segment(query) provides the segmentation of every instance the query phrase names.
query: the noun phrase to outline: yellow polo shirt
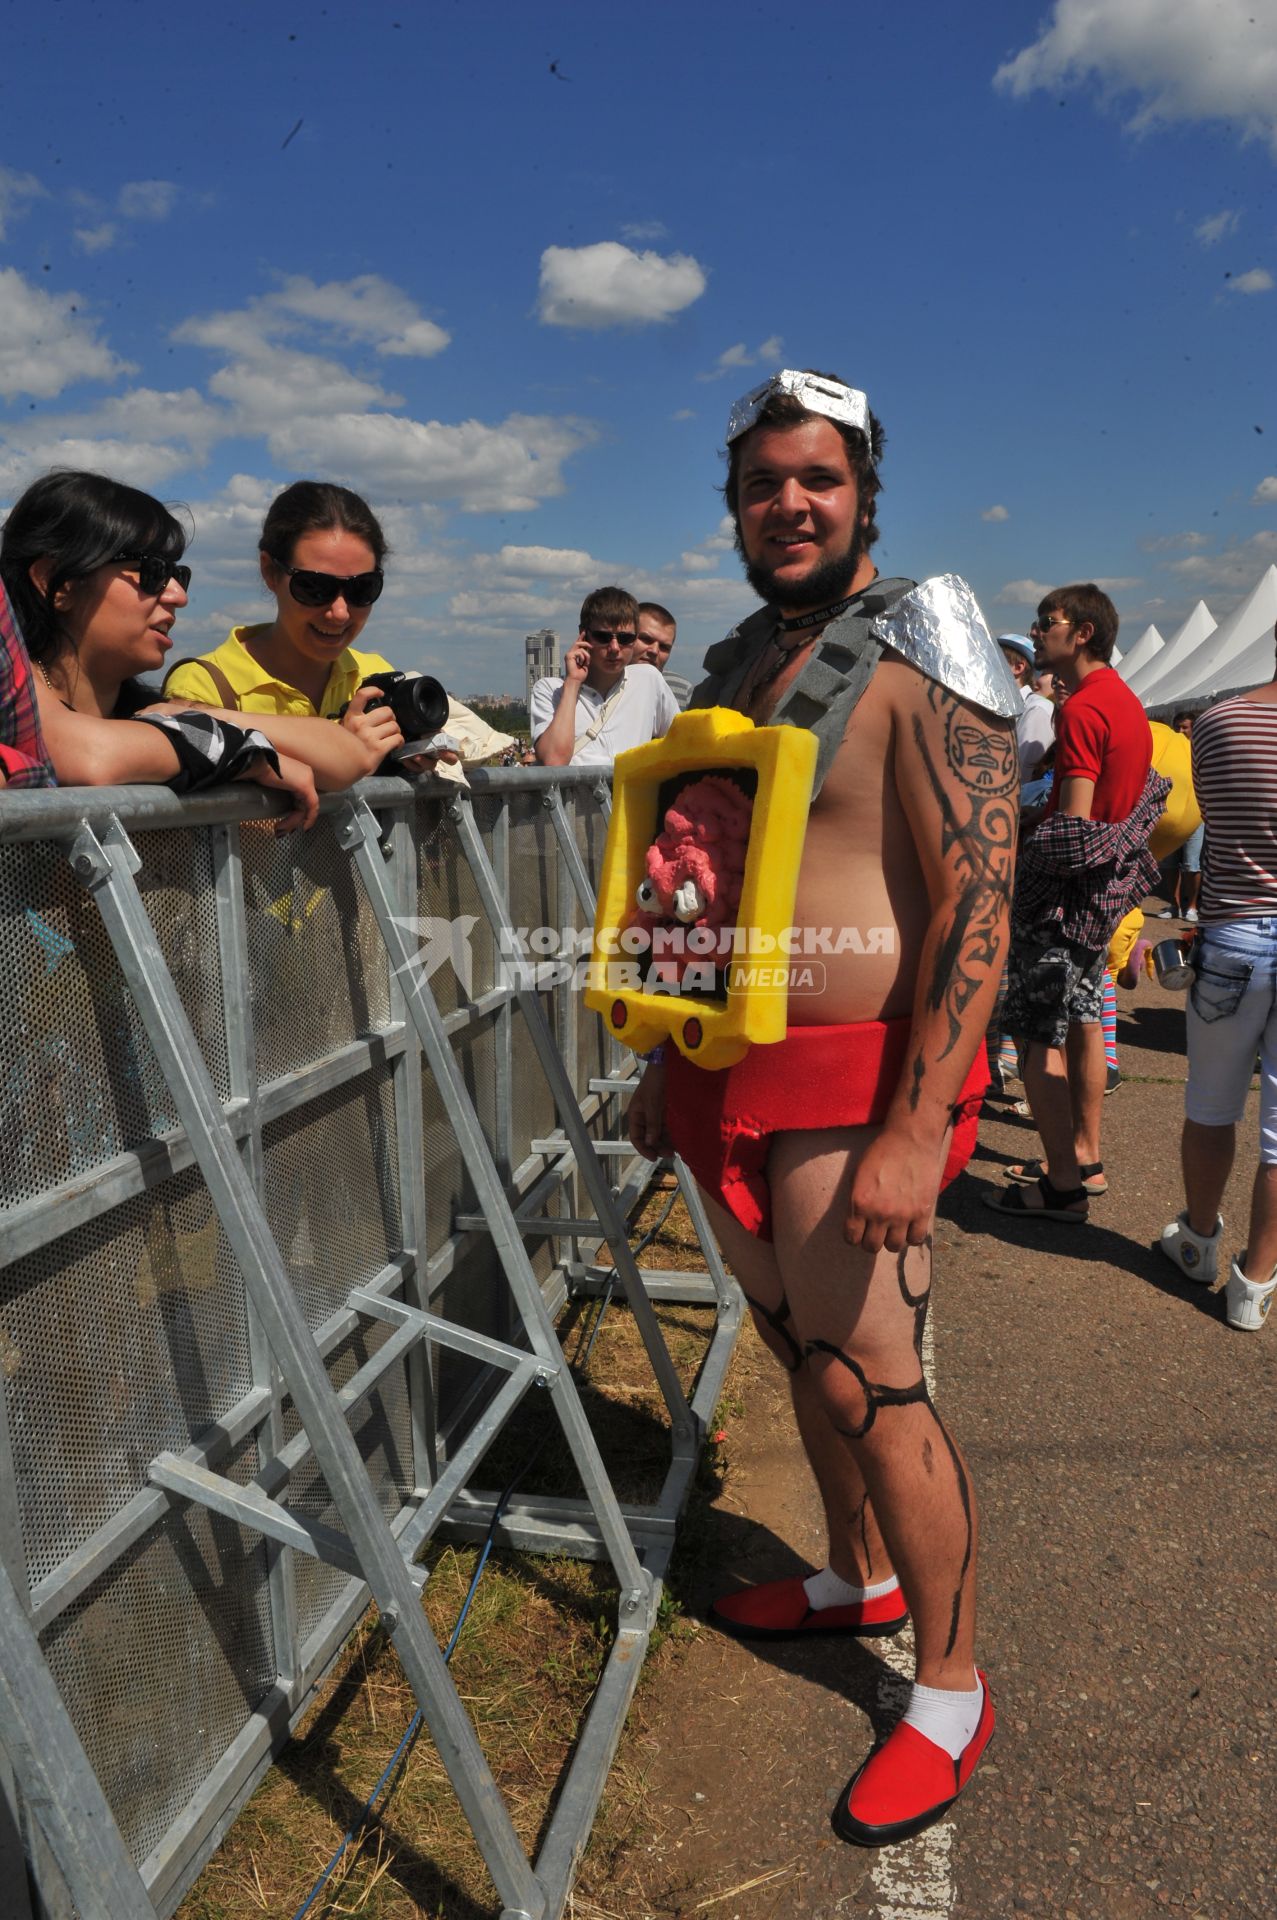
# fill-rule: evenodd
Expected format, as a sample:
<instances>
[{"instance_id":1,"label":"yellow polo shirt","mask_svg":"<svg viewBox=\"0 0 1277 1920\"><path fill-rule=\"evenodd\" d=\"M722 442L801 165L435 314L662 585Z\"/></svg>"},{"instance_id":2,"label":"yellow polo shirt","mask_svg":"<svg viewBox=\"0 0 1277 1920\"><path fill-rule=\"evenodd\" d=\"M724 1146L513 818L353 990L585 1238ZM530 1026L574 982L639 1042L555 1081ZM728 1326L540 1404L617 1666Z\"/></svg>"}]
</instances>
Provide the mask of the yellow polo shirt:
<instances>
[{"instance_id":1,"label":"yellow polo shirt","mask_svg":"<svg viewBox=\"0 0 1277 1920\"><path fill-rule=\"evenodd\" d=\"M238 696L241 712L335 718L365 677L372 673L392 670L390 662L378 654L346 648L332 665L318 711L305 693L274 676L252 656L246 645L270 630L269 623L233 627L225 643L204 657L219 669ZM171 670L162 687L165 699L190 699L200 704L221 707L224 703L212 679L197 659L181 663Z\"/></svg>"}]
</instances>

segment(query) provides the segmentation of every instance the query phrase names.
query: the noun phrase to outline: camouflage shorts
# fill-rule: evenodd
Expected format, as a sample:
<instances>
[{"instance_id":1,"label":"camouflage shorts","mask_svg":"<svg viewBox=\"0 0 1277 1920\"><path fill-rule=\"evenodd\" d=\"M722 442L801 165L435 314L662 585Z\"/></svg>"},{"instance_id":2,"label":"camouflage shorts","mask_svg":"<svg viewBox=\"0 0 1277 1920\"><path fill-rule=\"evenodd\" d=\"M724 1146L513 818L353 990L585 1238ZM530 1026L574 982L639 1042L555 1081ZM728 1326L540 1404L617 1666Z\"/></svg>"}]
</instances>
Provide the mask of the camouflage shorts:
<instances>
[{"instance_id":1,"label":"camouflage shorts","mask_svg":"<svg viewBox=\"0 0 1277 1920\"><path fill-rule=\"evenodd\" d=\"M1009 984L1001 1018L1002 1028L1019 1039L1062 1048L1071 1024L1094 1024L1101 1021L1106 955L1046 936L1013 931L1009 965Z\"/></svg>"}]
</instances>

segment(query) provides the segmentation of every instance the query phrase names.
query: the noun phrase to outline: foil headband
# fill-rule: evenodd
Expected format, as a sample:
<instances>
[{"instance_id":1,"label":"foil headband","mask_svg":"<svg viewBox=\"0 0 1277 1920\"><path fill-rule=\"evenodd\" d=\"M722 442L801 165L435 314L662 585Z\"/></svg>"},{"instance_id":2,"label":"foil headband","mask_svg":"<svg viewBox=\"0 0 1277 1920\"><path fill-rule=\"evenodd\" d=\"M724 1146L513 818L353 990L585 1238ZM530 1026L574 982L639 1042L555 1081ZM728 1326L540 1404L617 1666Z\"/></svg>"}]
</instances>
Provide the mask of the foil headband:
<instances>
[{"instance_id":1,"label":"foil headband","mask_svg":"<svg viewBox=\"0 0 1277 1920\"><path fill-rule=\"evenodd\" d=\"M772 393L792 395L808 411L859 429L872 444L868 398L862 391L802 371L782 370L735 402L730 411L726 432L726 442L729 446L755 424L766 400Z\"/></svg>"}]
</instances>

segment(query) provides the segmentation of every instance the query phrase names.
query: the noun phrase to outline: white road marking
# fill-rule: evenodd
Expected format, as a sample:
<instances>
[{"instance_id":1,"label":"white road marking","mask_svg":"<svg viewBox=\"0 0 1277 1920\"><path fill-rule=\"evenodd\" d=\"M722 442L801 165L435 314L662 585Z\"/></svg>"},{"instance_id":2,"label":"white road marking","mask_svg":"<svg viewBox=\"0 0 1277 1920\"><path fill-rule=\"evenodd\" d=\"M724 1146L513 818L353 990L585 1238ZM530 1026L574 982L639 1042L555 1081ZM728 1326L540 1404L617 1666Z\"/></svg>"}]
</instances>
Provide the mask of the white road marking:
<instances>
[{"instance_id":1,"label":"white road marking","mask_svg":"<svg viewBox=\"0 0 1277 1920\"><path fill-rule=\"evenodd\" d=\"M878 1851L869 1877L877 1902L878 1920L950 1920L956 1893L949 1868L954 1827L945 1820L908 1842ZM879 1648L889 1669L879 1684L879 1713L898 1715L906 1705L913 1678L915 1654L912 1625L893 1639L881 1643ZM935 1392L935 1356L932 1324L929 1316L924 1332L923 1365L929 1392Z\"/></svg>"}]
</instances>

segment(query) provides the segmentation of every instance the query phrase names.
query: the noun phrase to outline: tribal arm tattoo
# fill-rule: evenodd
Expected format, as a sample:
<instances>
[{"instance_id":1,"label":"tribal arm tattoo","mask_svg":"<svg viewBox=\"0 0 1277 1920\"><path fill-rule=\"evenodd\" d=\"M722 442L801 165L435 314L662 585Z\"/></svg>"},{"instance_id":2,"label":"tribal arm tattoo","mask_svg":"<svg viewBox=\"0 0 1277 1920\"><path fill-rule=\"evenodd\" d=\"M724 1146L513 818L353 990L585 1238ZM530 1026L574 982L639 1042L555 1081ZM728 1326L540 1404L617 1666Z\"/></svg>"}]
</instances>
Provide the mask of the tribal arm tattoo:
<instances>
[{"instance_id":1,"label":"tribal arm tattoo","mask_svg":"<svg viewBox=\"0 0 1277 1920\"><path fill-rule=\"evenodd\" d=\"M896 779L931 897L931 920L920 958L905 1095L910 1113L917 1113L925 1092L941 1104L953 1103L992 1013L1007 943L1009 903L1013 878L1019 780L1016 738L1012 724L984 713L934 681L926 680L898 729Z\"/></svg>"}]
</instances>

